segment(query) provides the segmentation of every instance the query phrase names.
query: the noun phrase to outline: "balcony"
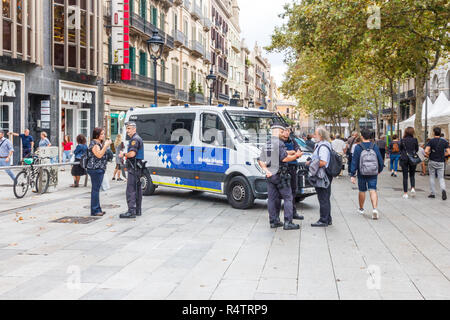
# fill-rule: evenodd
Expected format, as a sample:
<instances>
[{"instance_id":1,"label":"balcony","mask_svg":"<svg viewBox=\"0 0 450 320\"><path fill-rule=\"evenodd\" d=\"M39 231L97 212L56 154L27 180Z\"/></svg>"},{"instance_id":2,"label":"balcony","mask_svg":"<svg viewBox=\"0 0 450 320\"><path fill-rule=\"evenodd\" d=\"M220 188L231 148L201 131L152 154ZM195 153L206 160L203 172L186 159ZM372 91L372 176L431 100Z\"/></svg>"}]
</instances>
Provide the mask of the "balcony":
<instances>
[{"instance_id":1,"label":"balcony","mask_svg":"<svg viewBox=\"0 0 450 320\"><path fill-rule=\"evenodd\" d=\"M150 38L152 36L153 32L154 31L158 31L159 36L163 38L165 40L165 44L171 51L174 47L174 38L169 35L168 35L160 29L155 26L149 22L144 20L142 17L134 13L133 13L130 18L130 26L140 32L144 33L146 35Z\"/></svg>"},{"instance_id":2,"label":"balcony","mask_svg":"<svg viewBox=\"0 0 450 320\"><path fill-rule=\"evenodd\" d=\"M203 18L202 19L202 23L204 28L204 32L205 30L206 32L210 30L212 26L212 23L210 19L206 17L205 17Z\"/></svg>"},{"instance_id":3,"label":"balcony","mask_svg":"<svg viewBox=\"0 0 450 320\"><path fill-rule=\"evenodd\" d=\"M196 104L201 105L205 104L205 99L204 95L199 93L194 93L196 94L190 94L189 97L189 102Z\"/></svg>"},{"instance_id":4,"label":"balcony","mask_svg":"<svg viewBox=\"0 0 450 320\"><path fill-rule=\"evenodd\" d=\"M218 95L218 99L221 103L222 102L226 104L229 104L229 100L230 100L229 96L227 94L219 93Z\"/></svg>"},{"instance_id":5,"label":"balcony","mask_svg":"<svg viewBox=\"0 0 450 320\"><path fill-rule=\"evenodd\" d=\"M240 51L240 45L239 41L238 41L234 39L234 40L231 41L231 45L233 50L237 53L241 52Z\"/></svg>"},{"instance_id":6,"label":"balcony","mask_svg":"<svg viewBox=\"0 0 450 320\"><path fill-rule=\"evenodd\" d=\"M190 42L190 46L191 54L196 56L201 57L205 55L205 50L201 43L195 40L191 40Z\"/></svg>"},{"instance_id":7,"label":"balcony","mask_svg":"<svg viewBox=\"0 0 450 320\"><path fill-rule=\"evenodd\" d=\"M407 93L407 97L409 98L411 98L415 97L415 89L411 89L413 90L409 90Z\"/></svg>"},{"instance_id":8,"label":"balcony","mask_svg":"<svg viewBox=\"0 0 450 320\"><path fill-rule=\"evenodd\" d=\"M198 20L202 19L202 11L201 7L196 4L196 2L193 2L190 8L190 11L191 15L194 19Z\"/></svg>"},{"instance_id":9,"label":"balcony","mask_svg":"<svg viewBox=\"0 0 450 320\"><path fill-rule=\"evenodd\" d=\"M173 30L173 33L172 31L175 46L183 46L188 47L188 42L185 34L182 32L178 30Z\"/></svg>"},{"instance_id":10,"label":"balcony","mask_svg":"<svg viewBox=\"0 0 450 320\"><path fill-rule=\"evenodd\" d=\"M148 90L154 92L154 79L149 77L136 74L132 73L131 80L127 80L115 79L110 78L110 83L117 83L126 84L138 88ZM157 85L158 95L163 94L172 96L175 95L175 86L169 83L157 80Z\"/></svg>"},{"instance_id":11,"label":"balcony","mask_svg":"<svg viewBox=\"0 0 450 320\"><path fill-rule=\"evenodd\" d=\"M210 51L205 51L204 59L206 63L210 63L211 65L212 61L212 55Z\"/></svg>"},{"instance_id":12,"label":"balcony","mask_svg":"<svg viewBox=\"0 0 450 320\"><path fill-rule=\"evenodd\" d=\"M188 92L183 91L185 90L176 89L175 95L175 99L179 101L185 102L189 102L189 97Z\"/></svg>"},{"instance_id":13,"label":"balcony","mask_svg":"<svg viewBox=\"0 0 450 320\"><path fill-rule=\"evenodd\" d=\"M177 6L182 5L183 4L183 0L174 0L174 4Z\"/></svg>"},{"instance_id":14,"label":"balcony","mask_svg":"<svg viewBox=\"0 0 450 320\"><path fill-rule=\"evenodd\" d=\"M172 7L174 4L174 0L160 0L161 3L168 8L168 7Z\"/></svg>"},{"instance_id":15,"label":"balcony","mask_svg":"<svg viewBox=\"0 0 450 320\"><path fill-rule=\"evenodd\" d=\"M218 66L218 73L225 77L226 79L228 76L228 70L220 66Z\"/></svg>"}]
</instances>

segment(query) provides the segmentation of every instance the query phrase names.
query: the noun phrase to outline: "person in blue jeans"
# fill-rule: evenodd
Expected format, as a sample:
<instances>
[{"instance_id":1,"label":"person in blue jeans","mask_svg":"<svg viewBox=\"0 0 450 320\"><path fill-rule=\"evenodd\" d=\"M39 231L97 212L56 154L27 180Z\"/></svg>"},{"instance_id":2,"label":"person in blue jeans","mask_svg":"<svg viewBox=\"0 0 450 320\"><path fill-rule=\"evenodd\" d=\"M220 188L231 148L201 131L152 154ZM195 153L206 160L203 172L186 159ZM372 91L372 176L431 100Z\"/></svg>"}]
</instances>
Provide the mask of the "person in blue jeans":
<instances>
[{"instance_id":1,"label":"person in blue jeans","mask_svg":"<svg viewBox=\"0 0 450 320\"><path fill-rule=\"evenodd\" d=\"M9 166L10 166L11 158L13 154L14 150L13 146L10 140L4 137L4 132L0 130L0 167ZM6 172L14 182L15 176L13 172L12 171L7 169Z\"/></svg>"},{"instance_id":2,"label":"person in blue jeans","mask_svg":"<svg viewBox=\"0 0 450 320\"><path fill-rule=\"evenodd\" d=\"M91 191L91 216L102 216L106 213L101 209L99 194L106 168L107 164L106 152L109 147L112 143L110 139L105 140L105 133L104 129L100 128L95 128L93 131L92 138L93 138L89 146L88 151L88 155L87 172L91 179L92 188Z\"/></svg>"},{"instance_id":3,"label":"person in blue jeans","mask_svg":"<svg viewBox=\"0 0 450 320\"><path fill-rule=\"evenodd\" d=\"M398 168L398 164L401 156L400 147L400 142L397 135L392 135L392 140L389 145L388 149L390 157L390 164L391 176L396 177L397 177Z\"/></svg>"},{"instance_id":4,"label":"person in blue jeans","mask_svg":"<svg viewBox=\"0 0 450 320\"><path fill-rule=\"evenodd\" d=\"M377 186L377 182L378 174L382 172L384 165L382 156L377 145L371 141L373 134L373 132L365 128L361 130L361 135L362 141L360 145L357 145L353 154L351 166L351 180L353 184L356 184L356 174L358 173L357 177L359 193L359 207L358 214L364 214L364 205L367 191L369 191L373 208L372 217L375 220L379 218L379 213L377 207L378 203ZM373 149L377 157L378 173L377 175L362 175L360 172L360 161L363 150L367 150L369 149Z\"/></svg>"}]
</instances>

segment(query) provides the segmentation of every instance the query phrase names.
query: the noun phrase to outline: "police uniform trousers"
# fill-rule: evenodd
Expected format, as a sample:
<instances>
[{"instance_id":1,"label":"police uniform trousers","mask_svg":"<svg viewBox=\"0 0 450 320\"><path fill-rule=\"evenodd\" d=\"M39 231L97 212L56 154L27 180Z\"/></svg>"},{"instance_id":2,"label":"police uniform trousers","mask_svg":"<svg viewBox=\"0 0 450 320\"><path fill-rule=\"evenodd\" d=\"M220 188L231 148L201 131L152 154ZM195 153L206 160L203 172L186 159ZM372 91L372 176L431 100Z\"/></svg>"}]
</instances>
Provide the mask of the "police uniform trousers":
<instances>
[{"instance_id":1,"label":"police uniform trousers","mask_svg":"<svg viewBox=\"0 0 450 320\"><path fill-rule=\"evenodd\" d=\"M126 193L128 208L128 212L134 214L139 213L143 212L141 211L142 199L142 191L140 178L139 171L133 169L128 166L128 176Z\"/></svg>"},{"instance_id":2,"label":"police uniform trousers","mask_svg":"<svg viewBox=\"0 0 450 320\"><path fill-rule=\"evenodd\" d=\"M291 187L285 185L282 189L278 186L281 182L281 178L279 174L275 174L268 178L267 189L268 187L268 205L269 217L270 223L275 223L280 221L281 199L285 200L284 201L284 222L290 221L291 222L293 218L293 202L294 204Z\"/></svg>"},{"instance_id":3,"label":"police uniform trousers","mask_svg":"<svg viewBox=\"0 0 450 320\"><path fill-rule=\"evenodd\" d=\"M298 188L298 180L297 169L297 165L294 164L294 165L289 164L288 168L289 170L288 171L291 177L291 187L293 199L293 214L295 215L297 212L296 208L296 204L295 199L297 194Z\"/></svg>"}]
</instances>

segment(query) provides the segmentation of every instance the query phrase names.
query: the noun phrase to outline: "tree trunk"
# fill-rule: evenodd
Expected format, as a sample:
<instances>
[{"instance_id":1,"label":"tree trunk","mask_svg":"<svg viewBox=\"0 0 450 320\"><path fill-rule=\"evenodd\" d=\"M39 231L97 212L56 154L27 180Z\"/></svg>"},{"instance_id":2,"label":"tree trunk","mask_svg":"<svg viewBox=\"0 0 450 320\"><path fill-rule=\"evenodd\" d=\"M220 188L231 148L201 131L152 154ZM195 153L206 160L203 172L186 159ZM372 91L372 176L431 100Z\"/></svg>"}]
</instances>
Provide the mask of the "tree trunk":
<instances>
[{"instance_id":1,"label":"tree trunk","mask_svg":"<svg viewBox=\"0 0 450 320\"><path fill-rule=\"evenodd\" d=\"M359 134L360 130L359 117L358 117L354 119L355 123L354 122L355 132L356 130Z\"/></svg>"},{"instance_id":2,"label":"tree trunk","mask_svg":"<svg viewBox=\"0 0 450 320\"><path fill-rule=\"evenodd\" d=\"M414 125L416 136L418 138L419 142L423 143L424 135L424 127L422 123L422 109L423 103L426 99L424 89L425 83L427 76L426 69L421 64L418 69L418 72L415 79L416 101L415 112L415 116L416 114Z\"/></svg>"},{"instance_id":3,"label":"tree trunk","mask_svg":"<svg viewBox=\"0 0 450 320\"><path fill-rule=\"evenodd\" d=\"M389 82L390 86L391 108L391 112L390 125L390 131L388 131L388 133L391 137L393 135L395 131L394 130L394 95L393 82L390 78Z\"/></svg>"}]
</instances>

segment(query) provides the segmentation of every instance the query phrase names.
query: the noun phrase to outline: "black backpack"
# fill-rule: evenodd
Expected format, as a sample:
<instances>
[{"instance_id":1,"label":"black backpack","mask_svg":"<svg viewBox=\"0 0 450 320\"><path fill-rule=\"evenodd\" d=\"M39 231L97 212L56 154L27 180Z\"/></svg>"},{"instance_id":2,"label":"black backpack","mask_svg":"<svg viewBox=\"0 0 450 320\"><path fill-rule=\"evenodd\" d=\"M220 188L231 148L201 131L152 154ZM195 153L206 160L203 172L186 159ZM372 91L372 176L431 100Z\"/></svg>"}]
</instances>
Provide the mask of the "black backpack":
<instances>
[{"instance_id":1,"label":"black backpack","mask_svg":"<svg viewBox=\"0 0 450 320\"><path fill-rule=\"evenodd\" d=\"M342 170L343 161L342 156L328 146L324 144L322 144L319 148L320 150L320 147L325 146L330 152L330 162L327 168L326 169L326 173L331 176L334 177L338 177ZM320 151L319 149L318 152Z\"/></svg>"}]
</instances>

